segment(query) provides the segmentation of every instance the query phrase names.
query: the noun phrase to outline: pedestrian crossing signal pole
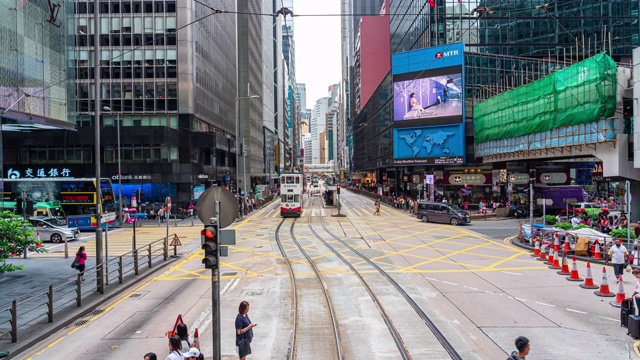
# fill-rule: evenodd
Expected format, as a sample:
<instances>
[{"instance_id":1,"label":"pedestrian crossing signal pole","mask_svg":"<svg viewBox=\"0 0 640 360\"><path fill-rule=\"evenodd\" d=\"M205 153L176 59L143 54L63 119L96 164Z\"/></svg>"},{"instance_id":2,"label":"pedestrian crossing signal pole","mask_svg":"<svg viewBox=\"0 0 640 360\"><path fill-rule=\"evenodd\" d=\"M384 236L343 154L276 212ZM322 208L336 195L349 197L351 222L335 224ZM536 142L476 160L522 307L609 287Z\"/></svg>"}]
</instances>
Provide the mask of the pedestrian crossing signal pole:
<instances>
[{"instance_id":1,"label":"pedestrian crossing signal pole","mask_svg":"<svg viewBox=\"0 0 640 360\"><path fill-rule=\"evenodd\" d=\"M206 269L211 269L212 309L212 332L213 360L221 360L220 333L221 328L220 319L220 297L219 266L220 260L219 253L219 229L220 207L220 201L215 201L215 211L216 217L210 219L210 223L204 226L204 228L201 232L201 245L204 252L204 257L202 261Z\"/></svg>"}]
</instances>

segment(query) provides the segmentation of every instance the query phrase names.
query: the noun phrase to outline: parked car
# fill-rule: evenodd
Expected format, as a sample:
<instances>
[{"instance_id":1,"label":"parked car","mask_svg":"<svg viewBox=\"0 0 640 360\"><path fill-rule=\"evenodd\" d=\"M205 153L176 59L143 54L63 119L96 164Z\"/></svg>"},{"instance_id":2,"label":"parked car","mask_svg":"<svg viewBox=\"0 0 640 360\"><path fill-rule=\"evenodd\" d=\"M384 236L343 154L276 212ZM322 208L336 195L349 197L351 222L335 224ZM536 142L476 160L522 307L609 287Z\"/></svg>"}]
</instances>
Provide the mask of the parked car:
<instances>
[{"instance_id":1,"label":"parked car","mask_svg":"<svg viewBox=\"0 0 640 360\"><path fill-rule=\"evenodd\" d=\"M54 243L58 243L67 240L67 241L78 240L80 237L80 232L78 228L74 229L68 228L66 224L55 218L47 217L31 217L27 220L33 225L29 228L39 234L42 241L48 240Z\"/></svg>"},{"instance_id":2,"label":"parked car","mask_svg":"<svg viewBox=\"0 0 640 360\"><path fill-rule=\"evenodd\" d=\"M418 202L418 207L416 217L424 222L429 222L427 221L449 223L452 225L471 223L470 214L466 211L453 204L436 202Z\"/></svg>"}]
</instances>

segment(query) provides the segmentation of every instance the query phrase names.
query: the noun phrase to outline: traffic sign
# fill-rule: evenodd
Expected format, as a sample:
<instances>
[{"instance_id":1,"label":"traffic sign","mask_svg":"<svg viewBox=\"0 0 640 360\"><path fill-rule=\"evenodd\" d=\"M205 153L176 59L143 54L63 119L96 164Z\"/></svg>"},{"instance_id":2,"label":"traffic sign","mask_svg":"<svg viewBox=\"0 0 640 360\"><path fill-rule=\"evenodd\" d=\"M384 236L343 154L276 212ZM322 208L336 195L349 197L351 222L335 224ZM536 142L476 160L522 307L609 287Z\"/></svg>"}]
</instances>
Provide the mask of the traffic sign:
<instances>
[{"instance_id":1,"label":"traffic sign","mask_svg":"<svg viewBox=\"0 0 640 360\"><path fill-rule=\"evenodd\" d=\"M177 234L174 234L174 236L172 240L169 245L170 246L182 246L181 242Z\"/></svg>"},{"instance_id":2,"label":"traffic sign","mask_svg":"<svg viewBox=\"0 0 640 360\"><path fill-rule=\"evenodd\" d=\"M230 191L220 187L211 187L202 193L196 205L196 208L199 219L205 224L209 224L211 218L215 217L215 201L220 201L220 212L219 216L220 224L220 228L228 227L239 215L238 201Z\"/></svg>"},{"instance_id":3,"label":"traffic sign","mask_svg":"<svg viewBox=\"0 0 640 360\"><path fill-rule=\"evenodd\" d=\"M101 223L106 223L111 221L115 221L116 217L115 212L111 212L109 213L103 213L101 216Z\"/></svg>"},{"instance_id":4,"label":"traffic sign","mask_svg":"<svg viewBox=\"0 0 640 360\"><path fill-rule=\"evenodd\" d=\"M167 205L167 212L171 213L172 203L172 201L170 197L167 197L166 201Z\"/></svg>"},{"instance_id":5,"label":"traffic sign","mask_svg":"<svg viewBox=\"0 0 640 360\"><path fill-rule=\"evenodd\" d=\"M538 199L537 200L537 205L544 205L549 206L553 205L553 200L551 199L544 199L540 198Z\"/></svg>"}]
</instances>

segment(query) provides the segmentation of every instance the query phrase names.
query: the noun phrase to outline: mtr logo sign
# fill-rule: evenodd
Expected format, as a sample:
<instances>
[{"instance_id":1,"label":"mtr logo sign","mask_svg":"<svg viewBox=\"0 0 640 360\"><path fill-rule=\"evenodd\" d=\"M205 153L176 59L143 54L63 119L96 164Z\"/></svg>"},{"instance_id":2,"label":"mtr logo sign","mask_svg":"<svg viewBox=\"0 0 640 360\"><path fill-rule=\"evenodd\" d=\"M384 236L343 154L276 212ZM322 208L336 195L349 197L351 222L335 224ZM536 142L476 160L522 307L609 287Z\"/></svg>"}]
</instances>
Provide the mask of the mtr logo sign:
<instances>
[{"instance_id":1,"label":"mtr logo sign","mask_svg":"<svg viewBox=\"0 0 640 360\"><path fill-rule=\"evenodd\" d=\"M458 50L450 50L452 51L438 52L435 55L436 60L437 59L441 59L445 57L454 56L460 55Z\"/></svg>"}]
</instances>

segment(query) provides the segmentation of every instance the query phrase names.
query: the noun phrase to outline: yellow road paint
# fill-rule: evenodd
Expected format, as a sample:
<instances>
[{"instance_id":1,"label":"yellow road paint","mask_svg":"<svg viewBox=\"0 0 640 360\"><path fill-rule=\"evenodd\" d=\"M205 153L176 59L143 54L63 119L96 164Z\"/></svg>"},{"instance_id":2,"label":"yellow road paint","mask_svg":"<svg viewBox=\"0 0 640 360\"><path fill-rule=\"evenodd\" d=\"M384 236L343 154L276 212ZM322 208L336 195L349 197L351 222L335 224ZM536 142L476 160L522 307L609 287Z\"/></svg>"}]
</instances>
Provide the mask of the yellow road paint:
<instances>
[{"instance_id":1,"label":"yellow road paint","mask_svg":"<svg viewBox=\"0 0 640 360\"><path fill-rule=\"evenodd\" d=\"M491 269L495 268L500 265L504 263L514 259L518 257L528 253L527 251L521 251L511 256L498 261L487 267L487 269Z\"/></svg>"},{"instance_id":2,"label":"yellow road paint","mask_svg":"<svg viewBox=\"0 0 640 360\"><path fill-rule=\"evenodd\" d=\"M430 259L430 260L407 267L404 269L414 269L417 267L431 263L438 261L442 259L445 259L458 254L462 254L470 250L487 246L489 245L485 243L486 244L481 244L471 247L467 249L464 249L450 253L434 259Z\"/></svg>"}]
</instances>

